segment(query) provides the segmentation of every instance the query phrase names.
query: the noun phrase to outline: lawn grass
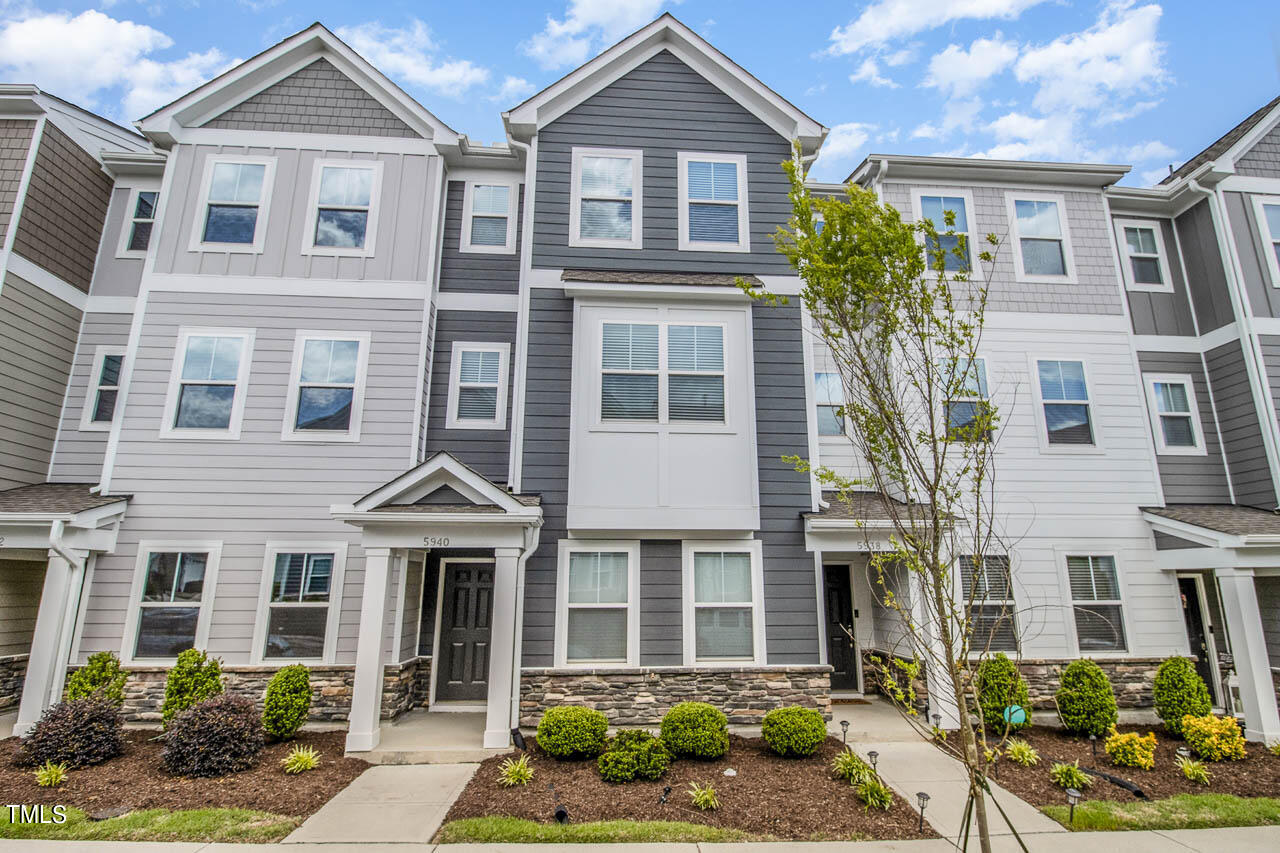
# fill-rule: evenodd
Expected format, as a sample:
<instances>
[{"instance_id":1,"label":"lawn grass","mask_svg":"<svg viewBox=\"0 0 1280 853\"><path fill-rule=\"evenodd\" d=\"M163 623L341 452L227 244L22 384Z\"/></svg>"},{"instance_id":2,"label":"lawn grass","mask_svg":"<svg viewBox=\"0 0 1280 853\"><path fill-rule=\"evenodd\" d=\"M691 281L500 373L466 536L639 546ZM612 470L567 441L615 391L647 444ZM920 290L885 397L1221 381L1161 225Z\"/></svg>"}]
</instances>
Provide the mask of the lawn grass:
<instances>
[{"instance_id":1,"label":"lawn grass","mask_svg":"<svg viewBox=\"0 0 1280 853\"><path fill-rule=\"evenodd\" d=\"M0 807L0 839L131 841L250 842L271 842L280 840L300 824L299 819L250 810L218 808L187 810L147 809L100 821L90 821L82 810L67 808L65 823L13 823L8 808Z\"/></svg>"},{"instance_id":2,"label":"lawn grass","mask_svg":"<svg viewBox=\"0 0 1280 853\"><path fill-rule=\"evenodd\" d=\"M1163 800L1117 802L1096 800L1083 802L1076 806L1074 822L1069 828L1080 831L1157 830L1272 825L1280 825L1280 798L1243 798L1227 794L1180 794ZM1069 808L1061 804L1042 807L1046 814L1064 825L1068 825Z\"/></svg>"},{"instance_id":3,"label":"lawn grass","mask_svg":"<svg viewBox=\"0 0 1280 853\"><path fill-rule=\"evenodd\" d=\"M455 820L443 825L436 838L438 843L582 843L729 842L760 840L742 831L681 822L663 821L606 821L564 825L539 823L534 821L509 817L493 816Z\"/></svg>"}]
</instances>

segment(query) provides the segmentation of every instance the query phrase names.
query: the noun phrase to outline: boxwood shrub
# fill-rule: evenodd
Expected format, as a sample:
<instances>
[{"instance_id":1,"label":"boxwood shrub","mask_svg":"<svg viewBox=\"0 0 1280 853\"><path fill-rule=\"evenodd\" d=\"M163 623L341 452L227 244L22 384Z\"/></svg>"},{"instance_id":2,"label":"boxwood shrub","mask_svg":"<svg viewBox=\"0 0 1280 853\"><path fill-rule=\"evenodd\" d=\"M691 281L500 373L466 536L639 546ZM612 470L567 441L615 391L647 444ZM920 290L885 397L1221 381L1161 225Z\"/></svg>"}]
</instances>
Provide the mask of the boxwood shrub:
<instances>
[{"instance_id":1,"label":"boxwood shrub","mask_svg":"<svg viewBox=\"0 0 1280 853\"><path fill-rule=\"evenodd\" d=\"M101 696L91 697L61 702L49 708L22 741L16 760L21 765L29 766L42 765L48 762L65 765L69 770L99 764L120 754L124 748L123 726L117 704Z\"/></svg>"},{"instance_id":2,"label":"boxwood shrub","mask_svg":"<svg viewBox=\"0 0 1280 853\"><path fill-rule=\"evenodd\" d=\"M790 706L769 711L762 720L762 737L771 750L779 756L788 757L807 757L815 752L827 736L826 724L821 713L815 709L798 706Z\"/></svg>"},{"instance_id":3,"label":"boxwood shrub","mask_svg":"<svg viewBox=\"0 0 1280 853\"><path fill-rule=\"evenodd\" d=\"M194 777L215 777L250 769L256 762L265 744L259 716L252 702L242 696L220 695L197 704L173 717L165 734L161 759L170 773Z\"/></svg>"},{"instance_id":4,"label":"boxwood shrub","mask_svg":"<svg viewBox=\"0 0 1280 853\"><path fill-rule=\"evenodd\" d=\"M593 758L599 756L605 748L608 723L606 716L600 711L579 706L559 706L546 710L537 728L537 744L546 753L558 759Z\"/></svg>"},{"instance_id":5,"label":"boxwood shrub","mask_svg":"<svg viewBox=\"0 0 1280 853\"><path fill-rule=\"evenodd\" d=\"M175 664L167 674L162 712L163 725L167 729L174 716L211 697L221 694L223 690L219 660L195 649L188 649L179 654Z\"/></svg>"},{"instance_id":6,"label":"boxwood shrub","mask_svg":"<svg viewBox=\"0 0 1280 853\"><path fill-rule=\"evenodd\" d=\"M723 756L728 749L728 720L720 710L709 704L701 702L685 702L676 705L664 715L660 727L661 738L673 756L706 759L715 759Z\"/></svg>"},{"instance_id":7,"label":"boxwood shrub","mask_svg":"<svg viewBox=\"0 0 1280 853\"><path fill-rule=\"evenodd\" d=\"M1027 684L1018 671L1016 665L1003 653L998 653L994 657L983 660L978 668L979 701L984 724L989 730L1003 732L1007 726L1012 732L1031 725L1032 715ZM1011 705L1021 706L1027 712L1023 723L1011 724L1004 719L1004 710Z\"/></svg>"},{"instance_id":8,"label":"boxwood shrub","mask_svg":"<svg viewBox=\"0 0 1280 853\"><path fill-rule=\"evenodd\" d=\"M1158 669L1154 682L1154 703L1156 712L1168 732L1178 737L1182 737L1182 722L1184 716L1204 716L1211 712L1211 702L1207 688L1202 679L1195 670L1192 659L1184 657L1173 657L1164 661Z\"/></svg>"},{"instance_id":9,"label":"boxwood shrub","mask_svg":"<svg viewBox=\"0 0 1280 853\"><path fill-rule=\"evenodd\" d=\"M127 673L122 669L118 658L111 651L103 651L91 655L85 665L75 670L68 679L63 696L64 700L75 700L97 695L119 706L123 705L123 691L127 678Z\"/></svg>"},{"instance_id":10,"label":"boxwood shrub","mask_svg":"<svg viewBox=\"0 0 1280 853\"><path fill-rule=\"evenodd\" d=\"M647 730L621 730L615 737L609 740L605 751L596 761L603 780L613 783L627 783L637 778L651 781L661 777L666 770L670 759L670 754L661 740Z\"/></svg>"},{"instance_id":11,"label":"boxwood shrub","mask_svg":"<svg viewBox=\"0 0 1280 853\"><path fill-rule=\"evenodd\" d=\"M1105 671L1095 662L1085 659L1079 659L1068 665L1062 673L1060 687L1055 696L1060 717L1065 729L1069 732L1081 735L1103 737L1116 724L1118 717L1117 705L1112 685Z\"/></svg>"},{"instance_id":12,"label":"boxwood shrub","mask_svg":"<svg viewBox=\"0 0 1280 853\"><path fill-rule=\"evenodd\" d=\"M274 674L265 690L262 724L264 730L273 737L282 740L291 739L308 718L312 697L308 668L300 663L284 667Z\"/></svg>"}]
</instances>

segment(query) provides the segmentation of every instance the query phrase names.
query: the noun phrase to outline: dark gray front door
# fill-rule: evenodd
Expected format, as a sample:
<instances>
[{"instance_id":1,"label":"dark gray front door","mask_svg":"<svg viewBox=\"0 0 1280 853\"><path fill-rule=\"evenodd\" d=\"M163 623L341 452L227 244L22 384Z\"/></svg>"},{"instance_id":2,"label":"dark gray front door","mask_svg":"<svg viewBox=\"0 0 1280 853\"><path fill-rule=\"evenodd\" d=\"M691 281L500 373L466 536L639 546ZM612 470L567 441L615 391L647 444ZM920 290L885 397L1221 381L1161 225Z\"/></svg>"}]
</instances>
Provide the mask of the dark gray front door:
<instances>
[{"instance_id":1,"label":"dark gray front door","mask_svg":"<svg viewBox=\"0 0 1280 853\"><path fill-rule=\"evenodd\" d=\"M494 563L458 562L445 560L442 567L444 583L436 680L436 700L485 700L487 696L494 573Z\"/></svg>"},{"instance_id":2,"label":"dark gray front door","mask_svg":"<svg viewBox=\"0 0 1280 853\"><path fill-rule=\"evenodd\" d=\"M824 569L826 612L826 627L828 647L828 662L833 668L830 687L834 690L858 690L857 659L858 651L852 635L854 625L849 567L845 565L825 565Z\"/></svg>"},{"instance_id":3,"label":"dark gray front door","mask_svg":"<svg viewBox=\"0 0 1280 853\"><path fill-rule=\"evenodd\" d=\"M1195 578L1183 576L1178 578L1178 584L1190 649L1196 657L1195 668L1207 686L1213 703L1218 705L1218 692L1209 650L1207 627L1204 623L1199 587Z\"/></svg>"}]
</instances>

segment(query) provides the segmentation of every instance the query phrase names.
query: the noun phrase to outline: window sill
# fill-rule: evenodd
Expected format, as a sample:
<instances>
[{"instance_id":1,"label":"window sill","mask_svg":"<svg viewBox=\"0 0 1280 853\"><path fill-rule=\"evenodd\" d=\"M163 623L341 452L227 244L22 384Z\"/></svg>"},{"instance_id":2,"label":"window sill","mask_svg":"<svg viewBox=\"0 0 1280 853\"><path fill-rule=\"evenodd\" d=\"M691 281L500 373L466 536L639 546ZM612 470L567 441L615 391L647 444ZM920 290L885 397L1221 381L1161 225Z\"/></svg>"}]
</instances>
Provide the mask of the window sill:
<instances>
[{"instance_id":1,"label":"window sill","mask_svg":"<svg viewBox=\"0 0 1280 853\"><path fill-rule=\"evenodd\" d=\"M604 434L611 433L696 434L729 435L739 433L732 425L725 423L717 423L702 425L696 422L659 423L639 421L634 422L613 421L597 423L589 427L587 432Z\"/></svg>"},{"instance_id":2,"label":"window sill","mask_svg":"<svg viewBox=\"0 0 1280 853\"><path fill-rule=\"evenodd\" d=\"M569 237L568 246L572 248L598 248L632 250L643 250L643 238L623 240L614 240L590 238L577 238Z\"/></svg>"},{"instance_id":3,"label":"window sill","mask_svg":"<svg viewBox=\"0 0 1280 853\"><path fill-rule=\"evenodd\" d=\"M514 246L509 246L460 245L458 251L461 254L484 254L515 255L516 251Z\"/></svg>"},{"instance_id":4,"label":"window sill","mask_svg":"<svg viewBox=\"0 0 1280 853\"><path fill-rule=\"evenodd\" d=\"M1206 449L1202 447L1194 448L1158 448L1156 452L1156 456L1185 457L1203 457L1208 455Z\"/></svg>"},{"instance_id":5,"label":"window sill","mask_svg":"<svg viewBox=\"0 0 1280 853\"><path fill-rule=\"evenodd\" d=\"M158 433L158 438L162 440L181 440L203 441L207 440L220 441L238 441L240 437L240 431L238 427L234 429L217 430L201 429L181 429L177 428L163 429Z\"/></svg>"},{"instance_id":6,"label":"window sill","mask_svg":"<svg viewBox=\"0 0 1280 853\"><path fill-rule=\"evenodd\" d=\"M492 431L506 431L506 424L505 419L496 421L484 422L474 422L447 420L445 426L445 430L469 430Z\"/></svg>"},{"instance_id":7,"label":"window sill","mask_svg":"<svg viewBox=\"0 0 1280 853\"><path fill-rule=\"evenodd\" d=\"M190 246L189 251L196 252L207 252L241 254L261 254L265 251L263 245L232 243L211 243L197 242Z\"/></svg>"},{"instance_id":8,"label":"window sill","mask_svg":"<svg viewBox=\"0 0 1280 853\"><path fill-rule=\"evenodd\" d=\"M1077 278L1074 274L1060 275L1042 275L1022 274L1015 277L1016 282L1022 284L1050 284L1073 285L1079 284Z\"/></svg>"},{"instance_id":9,"label":"window sill","mask_svg":"<svg viewBox=\"0 0 1280 853\"><path fill-rule=\"evenodd\" d=\"M329 433L321 432L311 433L285 430L281 435L281 440L285 441L318 444L349 443L357 443L360 439L359 433Z\"/></svg>"},{"instance_id":10,"label":"window sill","mask_svg":"<svg viewBox=\"0 0 1280 853\"><path fill-rule=\"evenodd\" d=\"M307 247L302 249L301 254L306 256L364 259L374 257L373 248L361 249L334 247Z\"/></svg>"},{"instance_id":11,"label":"window sill","mask_svg":"<svg viewBox=\"0 0 1280 853\"><path fill-rule=\"evenodd\" d=\"M1146 293L1158 293L1173 294L1175 291L1172 285L1149 285L1126 282L1126 290L1131 292Z\"/></svg>"},{"instance_id":12,"label":"window sill","mask_svg":"<svg viewBox=\"0 0 1280 853\"><path fill-rule=\"evenodd\" d=\"M80 428L80 432L109 432L112 427L112 421L103 422L81 421Z\"/></svg>"},{"instance_id":13,"label":"window sill","mask_svg":"<svg viewBox=\"0 0 1280 853\"><path fill-rule=\"evenodd\" d=\"M696 252L751 253L750 243L708 243L681 241L678 246L679 251Z\"/></svg>"}]
</instances>

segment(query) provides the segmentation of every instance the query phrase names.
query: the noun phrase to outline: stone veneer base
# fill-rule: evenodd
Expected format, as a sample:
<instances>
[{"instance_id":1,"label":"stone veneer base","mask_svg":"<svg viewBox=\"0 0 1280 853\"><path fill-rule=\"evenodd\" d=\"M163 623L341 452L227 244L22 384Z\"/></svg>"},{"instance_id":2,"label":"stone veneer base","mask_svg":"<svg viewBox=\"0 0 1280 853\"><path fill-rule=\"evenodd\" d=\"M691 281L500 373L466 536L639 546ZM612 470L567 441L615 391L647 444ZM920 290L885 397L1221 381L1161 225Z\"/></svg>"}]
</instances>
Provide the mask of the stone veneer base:
<instances>
[{"instance_id":1,"label":"stone veneer base","mask_svg":"<svg viewBox=\"0 0 1280 853\"><path fill-rule=\"evenodd\" d=\"M19 706L25 681L25 677L29 654L0 656L0 712Z\"/></svg>"},{"instance_id":2,"label":"stone veneer base","mask_svg":"<svg viewBox=\"0 0 1280 853\"><path fill-rule=\"evenodd\" d=\"M819 709L826 719L831 719L830 666L798 665L717 668L659 667L582 669L566 668L526 668L521 672L520 726L535 727L546 709L561 705L577 705L598 709L607 715L611 725L657 725L669 708L683 701L703 701L722 709L734 725L758 724L768 711L793 704Z\"/></svg>"}]
</instances>

